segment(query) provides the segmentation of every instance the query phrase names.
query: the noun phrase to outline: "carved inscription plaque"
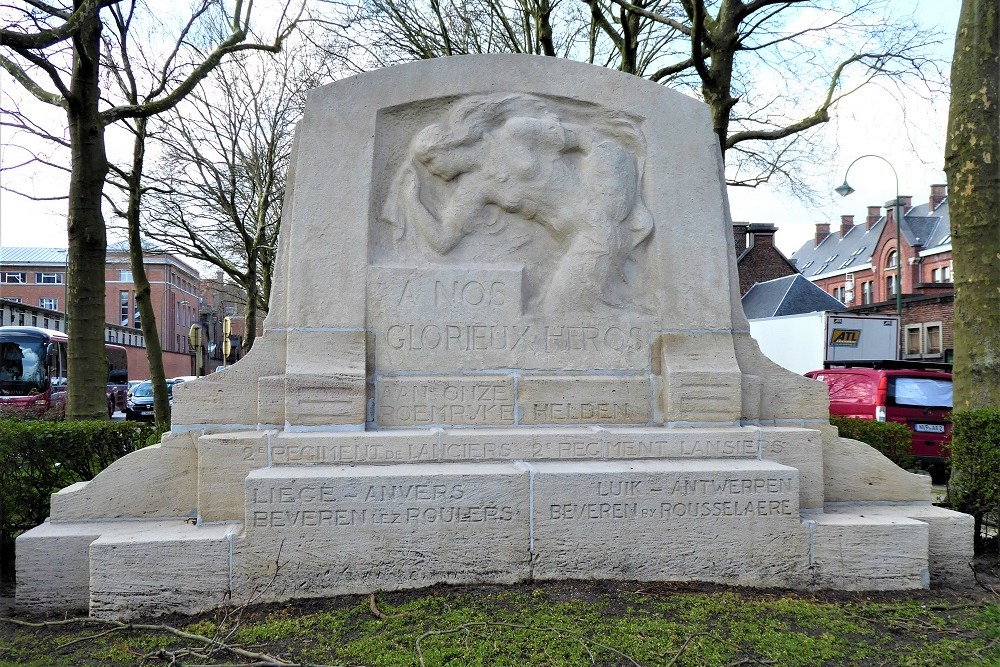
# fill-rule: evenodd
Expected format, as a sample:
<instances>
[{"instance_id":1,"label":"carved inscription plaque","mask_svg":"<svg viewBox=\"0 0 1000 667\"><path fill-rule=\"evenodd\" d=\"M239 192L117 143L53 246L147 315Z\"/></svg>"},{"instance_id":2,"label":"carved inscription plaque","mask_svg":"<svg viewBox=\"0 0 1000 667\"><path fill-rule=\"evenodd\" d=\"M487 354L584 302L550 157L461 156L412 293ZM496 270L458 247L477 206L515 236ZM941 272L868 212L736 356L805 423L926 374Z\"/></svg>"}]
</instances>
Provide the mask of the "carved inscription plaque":
<instances>
[{"instance_id":1,"label":"carved inscription plaque","mask_svg":"<svg viewBox=\"0 0 1000 667\"><path fill-rule=\"evenodd\" d=\"M528 553L522 548L528 539L527 476L509 465L495 465L488 468L456 465L444 471L437 465L411 464L404 466L382 466L271 468L251 472L246 482L246 532L256 549L276 553L289 562L279 585L292 588L309 582L336 590L360 590L377 586L395 587L440 582L465 582L491 578L506 582L522 579L527 573Z\"/></svg>"},{"instance_id":2,"label":"carved inscription plaque","mask_svg":"<svg viewBox=\"0 0 1000 667\"><path fill-rule=\"evenodd\" d=\"M726 572L749 554L763 535L799 535L798 476L794 469L768 462L747 460L713 461L683 461L538 463L534 486L534 525L535 549L538 554L536 573L542 577L567 578L594 571L604 562L611 576L665 578L696 566L699 558ZM615 543L613 555L599 545ZM631 537L626 541L617 539L625 533ZM725 552L734 544L738 548L730 554Z\"/></svg>"},{"instance_id":3,"label":"carved inscription plaque","mask_svg":"<svg viewBox=\"0 0 1000 667\"><path fill-rule=\"evenodd\" d=\"M513 424L515 419L514 382L512 377L490 376L422 377L381 377L376 384L375 422L380 426L483 425Z\"/></svg>"},{"instance_id":4,"label":"carved inscription plaque","mask_svg":"<svg viewBox=\"0 0 1000 667\"><path fill-rule=\"evenodd\" d=\"M377 434L353 433L332 433L326 434L304 433L283 433L274 438L271 445L271 461L275 465L322 464L374 464L430 461L436 459L437 434L426 429L415 431L385 431Z\"/></svg>"},{"instance_id":5,"label":"carved inscription plaque","mask_svg":"<svg viewBox=\"0 0 1000 667\"><path fill-rule=\"evenodd\" d=\"M594 376L562 377L526 376L519 381L519 406L522 412L522 424L577 424L581 423L604 424L646 424L650 419L651 410L650 381L648 376L628 376L622 377Z\"/></svg>"}]
</instances>

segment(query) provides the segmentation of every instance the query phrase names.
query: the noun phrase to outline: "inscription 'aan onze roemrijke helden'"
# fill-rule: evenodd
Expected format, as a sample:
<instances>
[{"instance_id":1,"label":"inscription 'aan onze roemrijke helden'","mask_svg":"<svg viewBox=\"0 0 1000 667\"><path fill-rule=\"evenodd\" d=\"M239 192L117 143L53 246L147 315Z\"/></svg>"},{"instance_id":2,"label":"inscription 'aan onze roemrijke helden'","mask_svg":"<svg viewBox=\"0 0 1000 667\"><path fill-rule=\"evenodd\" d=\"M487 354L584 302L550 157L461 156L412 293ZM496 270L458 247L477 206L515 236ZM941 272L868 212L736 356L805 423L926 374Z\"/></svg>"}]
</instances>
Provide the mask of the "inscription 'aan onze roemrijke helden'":
<instances>
[{"instance_id":1,"label":"inscription 'aan onze roemrijke helden'","mask_svg":"<svg viewBox=\"0 0 1000 667\"><path fill-rule=\"evenodd\" d=\"M252 487L249 491L251 505L262 506L251 511L250 525L255 528L292 528L341 527L371 525L506 522L514 519L516 512L512 505L469 500L464 484L411 484L366 485L352 491L331 485L313 485L270 487ZM792 477L743 478L739 477L696 477L692 476L663 481L635 480L597 481L593 488L595 499L589 502L549 503L536 509L543 519L565 521L622 519L661 520L680 518L791 516L795 510L790 497L796 492Z\"/></svg>"}]
</instances>

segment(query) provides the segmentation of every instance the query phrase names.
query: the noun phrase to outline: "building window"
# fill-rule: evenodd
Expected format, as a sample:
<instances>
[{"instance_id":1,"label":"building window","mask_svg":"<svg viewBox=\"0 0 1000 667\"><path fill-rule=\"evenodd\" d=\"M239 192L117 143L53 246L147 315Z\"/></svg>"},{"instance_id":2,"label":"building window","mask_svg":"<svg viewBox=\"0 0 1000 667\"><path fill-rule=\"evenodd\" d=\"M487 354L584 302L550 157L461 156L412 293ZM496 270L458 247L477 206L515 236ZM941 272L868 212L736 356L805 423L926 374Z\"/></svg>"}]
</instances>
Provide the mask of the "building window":
<instances>
[{"instance_id":1,"label":"building window","mask_svg":"<svg viewBox=\"0 0 1000 667\"><path fill-rule=\"evenodd\" d=\"M5 300L9 302L16 303L22 303L22 301L21 297L4 297Z\"/></svg>"},{"instance_id":2,"label":"building window","mask_svg":"<svg viewBox=\"0 0 1000 667\"><path fill-rule=\"evenodd\" d=\"M917 357L922 355L922 325L907 325L905 333L905 339L904 354L908 357Z\"/></svg>"},{"instance_id":3,"label":"building window","mask_svg":"<svg viewBox=\"0 0 1000 667\"><path fill-rule=\"evenodd\" d=\"M35 273L35 282L39 284L63 284L63 273Z\"/></svg>"},{"instance_id":4,"label":"building window","mask_svg":"<svg viewBox=\"0 0 1000 667\"><path fill-rule=\"evenodd\" d=\"M133 282L133 275L131 270L119 270L119 282Z\"/></svg>"},{"instance_id":5,"label":"building window","mask_svg":"<svg viewBox=\"0 0 1000 667\"><path fill-rule=\"evenodd\" d=\"M891 251L886 259L885 268L889 269L893 269L897 267L897 254L895 251Z\"/></svg>"},{"instance_id":6,"label":"building window","mask_svg":"<svg viewBox=\"0 0 1000 667\"><path fill-rule=\"evenodd\" d=\"M832 293L833 296L842 303L846 303L846 287L844 286L833 288Z\"/></svg>"},{"instance_id":7,"label":"building window","mask_svg":"<svg viewBox=\"0 0 1000 667\"><path fill-rule=\"evenodd\" d=\"M27 274L22 272L4 272L0 274L0 282L11 284L23 284L27 282Z\"/></svg>"},{"instance_id":8,"label":"building window","mask_svg":"<svg viewBox=\"0 0 1000 667\"><path fill-rule=\"evenodd\" d=\"M39 307L44 309L53 310L57 310L57 298L43 297L39 299Z\"/></svg>"},{"instance_id":9,"label":"building window","mask_svg":"<svg viewBox=\"0 0 1000 667\"><path fill-rule=\"evenodd\" d=\"M130 302L130 296L128 291L120 291L120 326L129 326Z\"/></svg>"},{"instance_id":10,"label":"building window","mask_svg":"<svg viewBox=\"0 0 1000 667\"><path fill-rule=\"evenodd\" d=\"M862 304L870 304L874 302L874 293L873 291L874 281L866 281L861 284L862 298Z\"/></svg>"},{"instance_id":11,"label":"building window","mask_svg":"<svg viewBox=\"0 0 1000 667\"><path fill-rule=\"evenodd\" d=\"M942 328L940 323L927 323L924 325L925 329L924 343L925 343L923 354L927 356L940 356L942 352L941 337L941 330Z\"/></svg>"},{"instance_id":12,"label":"building window","mask_svg":"<svg viewBox=\"0 0 1000 667\"><path fill-rule=\"evenodd\" d=\"M905 336L904 357L909 358L941 358L943 353L942 332L942 322L927 322L920 324L907 325Z\"/></svg>"},{"instance_id":13,"label":"building window","mask_svg":"<svg viewBox=\"0 0 1000 667\"><path fill-rule=\"evenodd\" d=\"M886 279L886 286L887 296L896 296L896 289L898 284L897 280L897 276L888 276Z\"/></svg>"}]
</instances>

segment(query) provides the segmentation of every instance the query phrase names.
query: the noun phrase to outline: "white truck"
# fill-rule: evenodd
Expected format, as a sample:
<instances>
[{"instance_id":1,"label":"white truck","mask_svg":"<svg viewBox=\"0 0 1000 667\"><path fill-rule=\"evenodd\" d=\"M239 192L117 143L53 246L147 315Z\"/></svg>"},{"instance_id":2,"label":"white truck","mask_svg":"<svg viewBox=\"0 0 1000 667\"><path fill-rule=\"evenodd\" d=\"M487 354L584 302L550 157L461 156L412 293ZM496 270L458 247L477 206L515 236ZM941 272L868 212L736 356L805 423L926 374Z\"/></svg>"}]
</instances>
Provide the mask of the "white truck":
<instances>
[{"instance_id":1,"label":"white truck","mask_svg":"<svg viewBox=\"0 0 1000 667\"><path fill-rule=\"evenodd\" d=\"M749 320L750 333L757 341L763 353L779 365L800 375L813 370L822 369L825 362L868 360L895 360L899 358L900 321L898 316L845 314L827 311Z\"/></svg>"}]
</instances>

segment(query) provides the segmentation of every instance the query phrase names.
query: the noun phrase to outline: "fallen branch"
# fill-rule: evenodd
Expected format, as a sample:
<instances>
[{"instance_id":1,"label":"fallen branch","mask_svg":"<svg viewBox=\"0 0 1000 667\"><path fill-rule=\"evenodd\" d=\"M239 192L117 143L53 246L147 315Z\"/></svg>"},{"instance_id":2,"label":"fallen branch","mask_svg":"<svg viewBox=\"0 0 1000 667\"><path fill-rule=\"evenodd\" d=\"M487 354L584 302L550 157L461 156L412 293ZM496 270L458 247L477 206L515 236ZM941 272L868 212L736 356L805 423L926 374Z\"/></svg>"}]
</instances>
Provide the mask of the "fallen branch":
<instances>
[{"instance_id":1,"label":"fallen branch","mask_svg":"<svg viewBox=\"0 0 1000 667\"><path fill-rule=\"evenodd\" d=\"M406 617L411 615L407 612L389 615L382 612L377 605L376 595L374 592L369 595L369 610L371 611L372 615L381 620Z\"/></svg>"}]
</instances>

